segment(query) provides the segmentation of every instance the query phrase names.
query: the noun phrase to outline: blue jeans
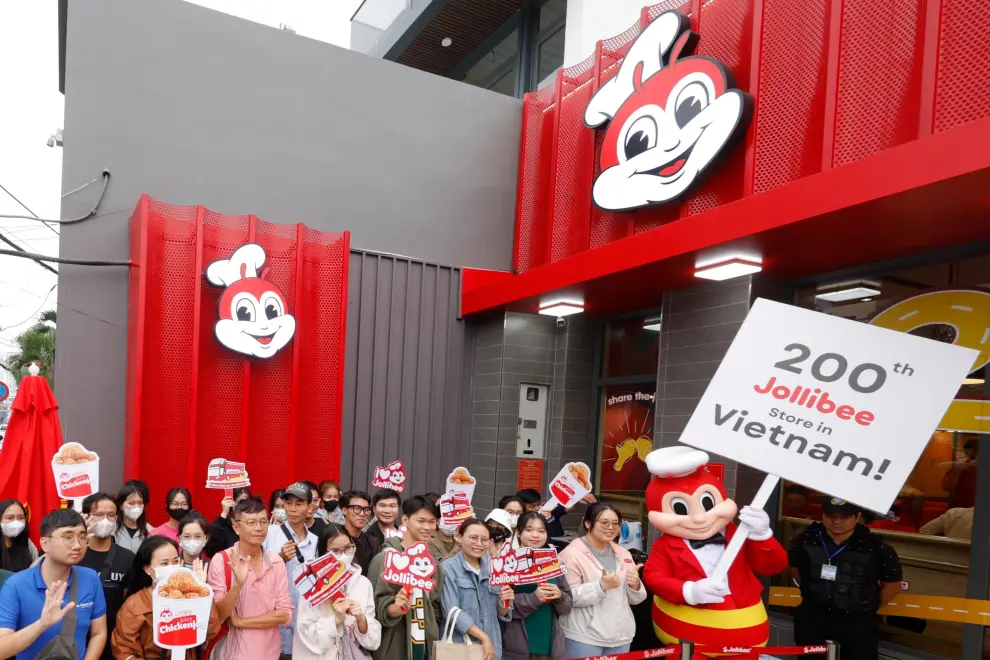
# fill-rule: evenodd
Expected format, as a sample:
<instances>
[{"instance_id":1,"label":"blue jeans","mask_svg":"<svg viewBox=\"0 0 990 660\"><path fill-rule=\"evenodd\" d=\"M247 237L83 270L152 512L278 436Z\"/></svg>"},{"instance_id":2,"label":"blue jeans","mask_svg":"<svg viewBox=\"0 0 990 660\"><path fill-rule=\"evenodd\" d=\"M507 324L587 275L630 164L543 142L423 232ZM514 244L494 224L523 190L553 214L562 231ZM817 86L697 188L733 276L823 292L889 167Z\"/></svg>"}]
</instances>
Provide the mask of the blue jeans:
<instances>
[{"instance_id":1,"label":"blue jeans","mask_svg":"<svg viewBox=\"0 0 990 660\"><path fill-rule=\"evenodd\" d=\"M582 658L595 657L607 655L614 655L628 652L630 648L630 644L613 647L607 647L595 646L569 639L565 639L567 658Z\"/></svg>"}]
</instances>

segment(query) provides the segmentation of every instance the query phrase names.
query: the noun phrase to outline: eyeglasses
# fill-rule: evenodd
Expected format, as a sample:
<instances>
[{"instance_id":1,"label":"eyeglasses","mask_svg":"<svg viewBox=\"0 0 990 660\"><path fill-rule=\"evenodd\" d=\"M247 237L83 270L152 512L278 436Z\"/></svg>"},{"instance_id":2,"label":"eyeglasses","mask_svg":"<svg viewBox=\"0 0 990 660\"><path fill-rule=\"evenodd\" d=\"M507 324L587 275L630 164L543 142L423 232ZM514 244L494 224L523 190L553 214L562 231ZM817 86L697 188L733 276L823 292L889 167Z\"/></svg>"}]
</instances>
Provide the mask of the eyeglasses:
<instances>
[{"instance_id":1,"label":"eyeglasses","mask_svg":"<svg viewBox=\"0 0 990 660\"><path fill-rule=\"evenodd\" d=\"M328 552L338 558L343 555L354 555L356 551L356 547L353 543L342 549L332 549Z\"/></svg>"},{"instance_id":2,"label":"eyeglasses","mask_svg":"<svg viewBox=\"0 0 990 660\"><path fill-rule=\"evenodd\" d=\"M353 514L358 515L362 514L366 515L370 515L372 512L372 508L367 506L363 507L359 505L352 505L347 507Z\"/></svg>"},{"instance_id":3,"label":"eyeglasses","mask_svg":"<svg viewBox=\"0 0 990 660\"><path fill-rule=\"evenodd\" d=\"M603 521L599 520L596 524L604 529L618 529L621 527L621 523L618 521Z\"/></svg>"},{"instance_id":4,"label":"eyeglasses","mask_svg":"<svg viewBox=\"0 0 990 660\"><path fill-rule=\"evenodd\" d=\"M268 519L238 519L234 521L248 528L256 529L257 528L262 528L268 525Z\"/></svg>"},{"instance_id":5,"label":"eyeglasses","mask_svg":"<svg viewBox=\"0 0 990 660\"><path fill-rule=\"evenodd\" d=\"M22 514L7 514L2 517L2 522L26 522L26 516Z\"/></svg>"},{"instance_id":6,"label":"eyeglasses","mask_svg":"<svg viewBox=\"0 0 990 660\"><path fill-rule=\"evenodd\" d=\"M474 545L488 545L490 542L490 538L486 537L474 536L473 535L464 537L466 541Z\"/></svg>"},{"instance_id":7,"label":"eyeglasses","mask_svg":"<svg viewBox=\"0 0 990 660\"><path fill-rule=\"evenodd\" d=\"M83 533L76 535L54 536L48 537L48 539L60 541L68 550L78 544L80 547L84 547L88 544L89 534L87 533Z\"/></svg>"},{"instance_id":8,"label":"eyeglasses","mask_svg":"<svg viewBox=\"0 0 990 660\"><path fill-rule=\"evenodd\" d=\"M90 519L94 521L100 521L105 519L114 522L117 520L117 513L108 514L94 513L89 515Z\"/></svg>"}]
</instances>

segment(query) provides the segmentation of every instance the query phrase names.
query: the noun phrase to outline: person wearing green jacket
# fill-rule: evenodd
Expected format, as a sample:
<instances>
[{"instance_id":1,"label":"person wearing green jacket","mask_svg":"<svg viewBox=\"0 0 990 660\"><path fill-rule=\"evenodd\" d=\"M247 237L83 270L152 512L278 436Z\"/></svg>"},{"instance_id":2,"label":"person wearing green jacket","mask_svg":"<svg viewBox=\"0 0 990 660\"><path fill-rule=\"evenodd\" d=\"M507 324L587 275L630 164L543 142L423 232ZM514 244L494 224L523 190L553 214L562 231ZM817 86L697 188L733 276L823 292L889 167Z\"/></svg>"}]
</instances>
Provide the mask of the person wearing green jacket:
<instances>
[{"instance_id":1,"label":"person wearing green jacket","mask_svg":"<svg viewBox=\"0 0 990 660\"><path fill-rule=\"evenodd\" d=\"M439 513L437 507L430 499L417 496L404 502L402 508L402 523L407 530L403 538L392 538L385 541L382 552L375 556L370 565L368 576L374 586L376 615L382 626L381 641L378 650L373 653L374 660L429 660L433 644L439 638L440 596L445 576L442 567L437 562L436 585L432 591L426 592L420 589L411 589L386 582L381 579L384 568L385 555L389 549L402 551L418 542L428 543L436 532Z\"/></svg>"}]
</instances>

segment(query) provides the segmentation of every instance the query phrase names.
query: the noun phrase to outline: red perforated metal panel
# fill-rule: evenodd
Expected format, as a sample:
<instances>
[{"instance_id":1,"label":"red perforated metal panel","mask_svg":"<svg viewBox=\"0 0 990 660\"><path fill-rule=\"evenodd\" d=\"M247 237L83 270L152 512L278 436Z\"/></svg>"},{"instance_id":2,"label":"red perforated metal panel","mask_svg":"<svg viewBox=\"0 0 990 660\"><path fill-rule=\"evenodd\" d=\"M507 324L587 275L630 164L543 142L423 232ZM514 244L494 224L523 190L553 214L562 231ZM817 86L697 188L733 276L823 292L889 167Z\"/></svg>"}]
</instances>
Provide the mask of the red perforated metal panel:
<instances>
[{"instance_id":1,"label":"red perforated metal panel","mask_svg":"<svg viewBox=\"0 0 990 660\"><path fill-rule=\"evenodd\" d=\"M593 55L577 65L558 71L556 83L558 98L554 101L558 109L555 118L555 154L551 208L551 261L557 261L588 249L591 202L591 189L594 171L595 133L584 126L583 120L585 108L591 98L593 89L594 59Z\"/></svg>"},{"instance_id":2,"label":"red perforated metal panel","mask_svg":"<svg viewBox=\"0 0 990 660\"><path fill-rule=\"evenodd\" d=\"M939 50L935 121L935 131L942 131L966 122L990 116L990 69L987 65L987 54L990 50L990 3L970 0L942 0L942 17Z\"/></svg>"},{"instance_id":3,"label":"red perforated metal panel","mask_svg":"<svg viewBox=\"0 0 990 660\"><path fill-rule=\"evenodd\" d=\"M247 462L253 488L265 494L295 479L336 477L339 471L346 286L349 235L316 232L297 225L274 225L250 216L224 216L199 207L171 206L143 197L132 219L131 258L137 264L131 276L129 328L127 478L143 478L156 493L180 484L191 488L196 508L206 511L218 509L221 492L204 490L207 463L218 456ZM204 280L205 267L215 260L226 258L247 241L258 242L267 252L268 279L281 289L298 326L292 342L269 360L252 360L223 349L213 335L221 289Z\"/></svg>"},{"instance_id":4,"label":"red perforated metal panel","mask_svg":"<svg viewBox=\"0 0 990 660\"><path fill-rule=\"evenodd\" d=\"M517 206L514 266L517 271L523 272L548 262L548 218L546 213L549 203L549 186L551 167L555 86L549 86L536 92L525 95L523 106L523 142L521 151Z\"/></svg>"},{"instance_id":5,"label":"red perforated metal panel","mask_svg":"<svg viewBox=\"0 0 990 660\"><path fill-rule=\"evenodd\" d=\"M820 171L826 63L827 0L807 0L797 12L790 0L765 0L764 7L758 95L756 99L756 114L752 130L756 131L756 163L754 192L758 193Z\"/></svg>"},{"instance_id":6,"label":"red perforated metal panel","mask_svg":"<svg viewBox=\"0 0 990 660\"><path fill-rule=\"evenodd\" d=\"M917 138L919 112L921 51L915 46L919 42L924 1L920 0L844 0L843 9L836 121L834 167Z\"/></svg>"},{"instance_id":7,"label":"red perforated metal panel","mask_svg":"<svg viewBox=\"0 0 990 660\"><path fill-rule=\"evenodd\" d=\"M713 0L704 4L701 13L698 54L710 56L721 61L734 73L738 88L749 91L749 57L752 28L752 0ZM684 215L694 215L742 197L744 154L742 149L735 149L695 195L686 202Z\"/></svg>"}]
</instances>

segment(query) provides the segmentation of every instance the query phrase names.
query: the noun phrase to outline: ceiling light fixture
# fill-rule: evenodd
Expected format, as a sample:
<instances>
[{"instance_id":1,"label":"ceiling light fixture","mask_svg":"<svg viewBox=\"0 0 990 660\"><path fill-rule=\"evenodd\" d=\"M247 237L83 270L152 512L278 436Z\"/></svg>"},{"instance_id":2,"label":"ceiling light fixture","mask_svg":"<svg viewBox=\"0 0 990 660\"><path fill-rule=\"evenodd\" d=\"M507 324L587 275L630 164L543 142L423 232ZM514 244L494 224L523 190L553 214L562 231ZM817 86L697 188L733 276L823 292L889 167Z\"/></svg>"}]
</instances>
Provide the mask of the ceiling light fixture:
<instances>
[{"instance_id":1,"label":"ceiling light fixture","mask_svg":"<svg viewBox=\"0 0 990 660\"><path fill-rule=\"evenodd\" d=\"M448 37L444 37L441 41L441 46L445 48L446 48L452 45L452 38Z\"/></svg>"},{"instance_id":2,"label":"ceiling light fixture","mask_svg":"<svg viewBox=\"0 0 990 660\"><path fill-rule=\"evenodd\" d=\"M854 282L835 286L830 289L821 289L816 294L816 299L835 303L871 297L880 295L879 285L871 282Z\"/></svg>"},{"instance_id":3,"label":"ceiling light fixture","mask_svg":"<svg viewBox=\"0 0 990 660\"><path fill-rule=\"evenodd\" d=\"M544 315L558 317L562 317L584 312L583 302L568 300L559 300L547 303L542 303L539 310L539 314Z\"/></svg>"},{"instance_id":4,"label":"ceiling light fixture","mask_svg":"<svg viewBox=\"0 0 990 660\"><path fill-rule=\"evenodd\" d=\"M986 382L984 378L967 378L963 380L963 385L982 385Z\"/></svg>"},{"instance_id":5,"label":"ceiling light fixture","mask_svg":"<svg viewBox=\"0 0 990 660\"><path fill-rule=\"evenodd\" d=\"M695 269L695 277L716 281L723 281L760 272L763 269L761 263L745 259L737 258L733 258L728 260Z\"/></svg>"}]
</instances>

